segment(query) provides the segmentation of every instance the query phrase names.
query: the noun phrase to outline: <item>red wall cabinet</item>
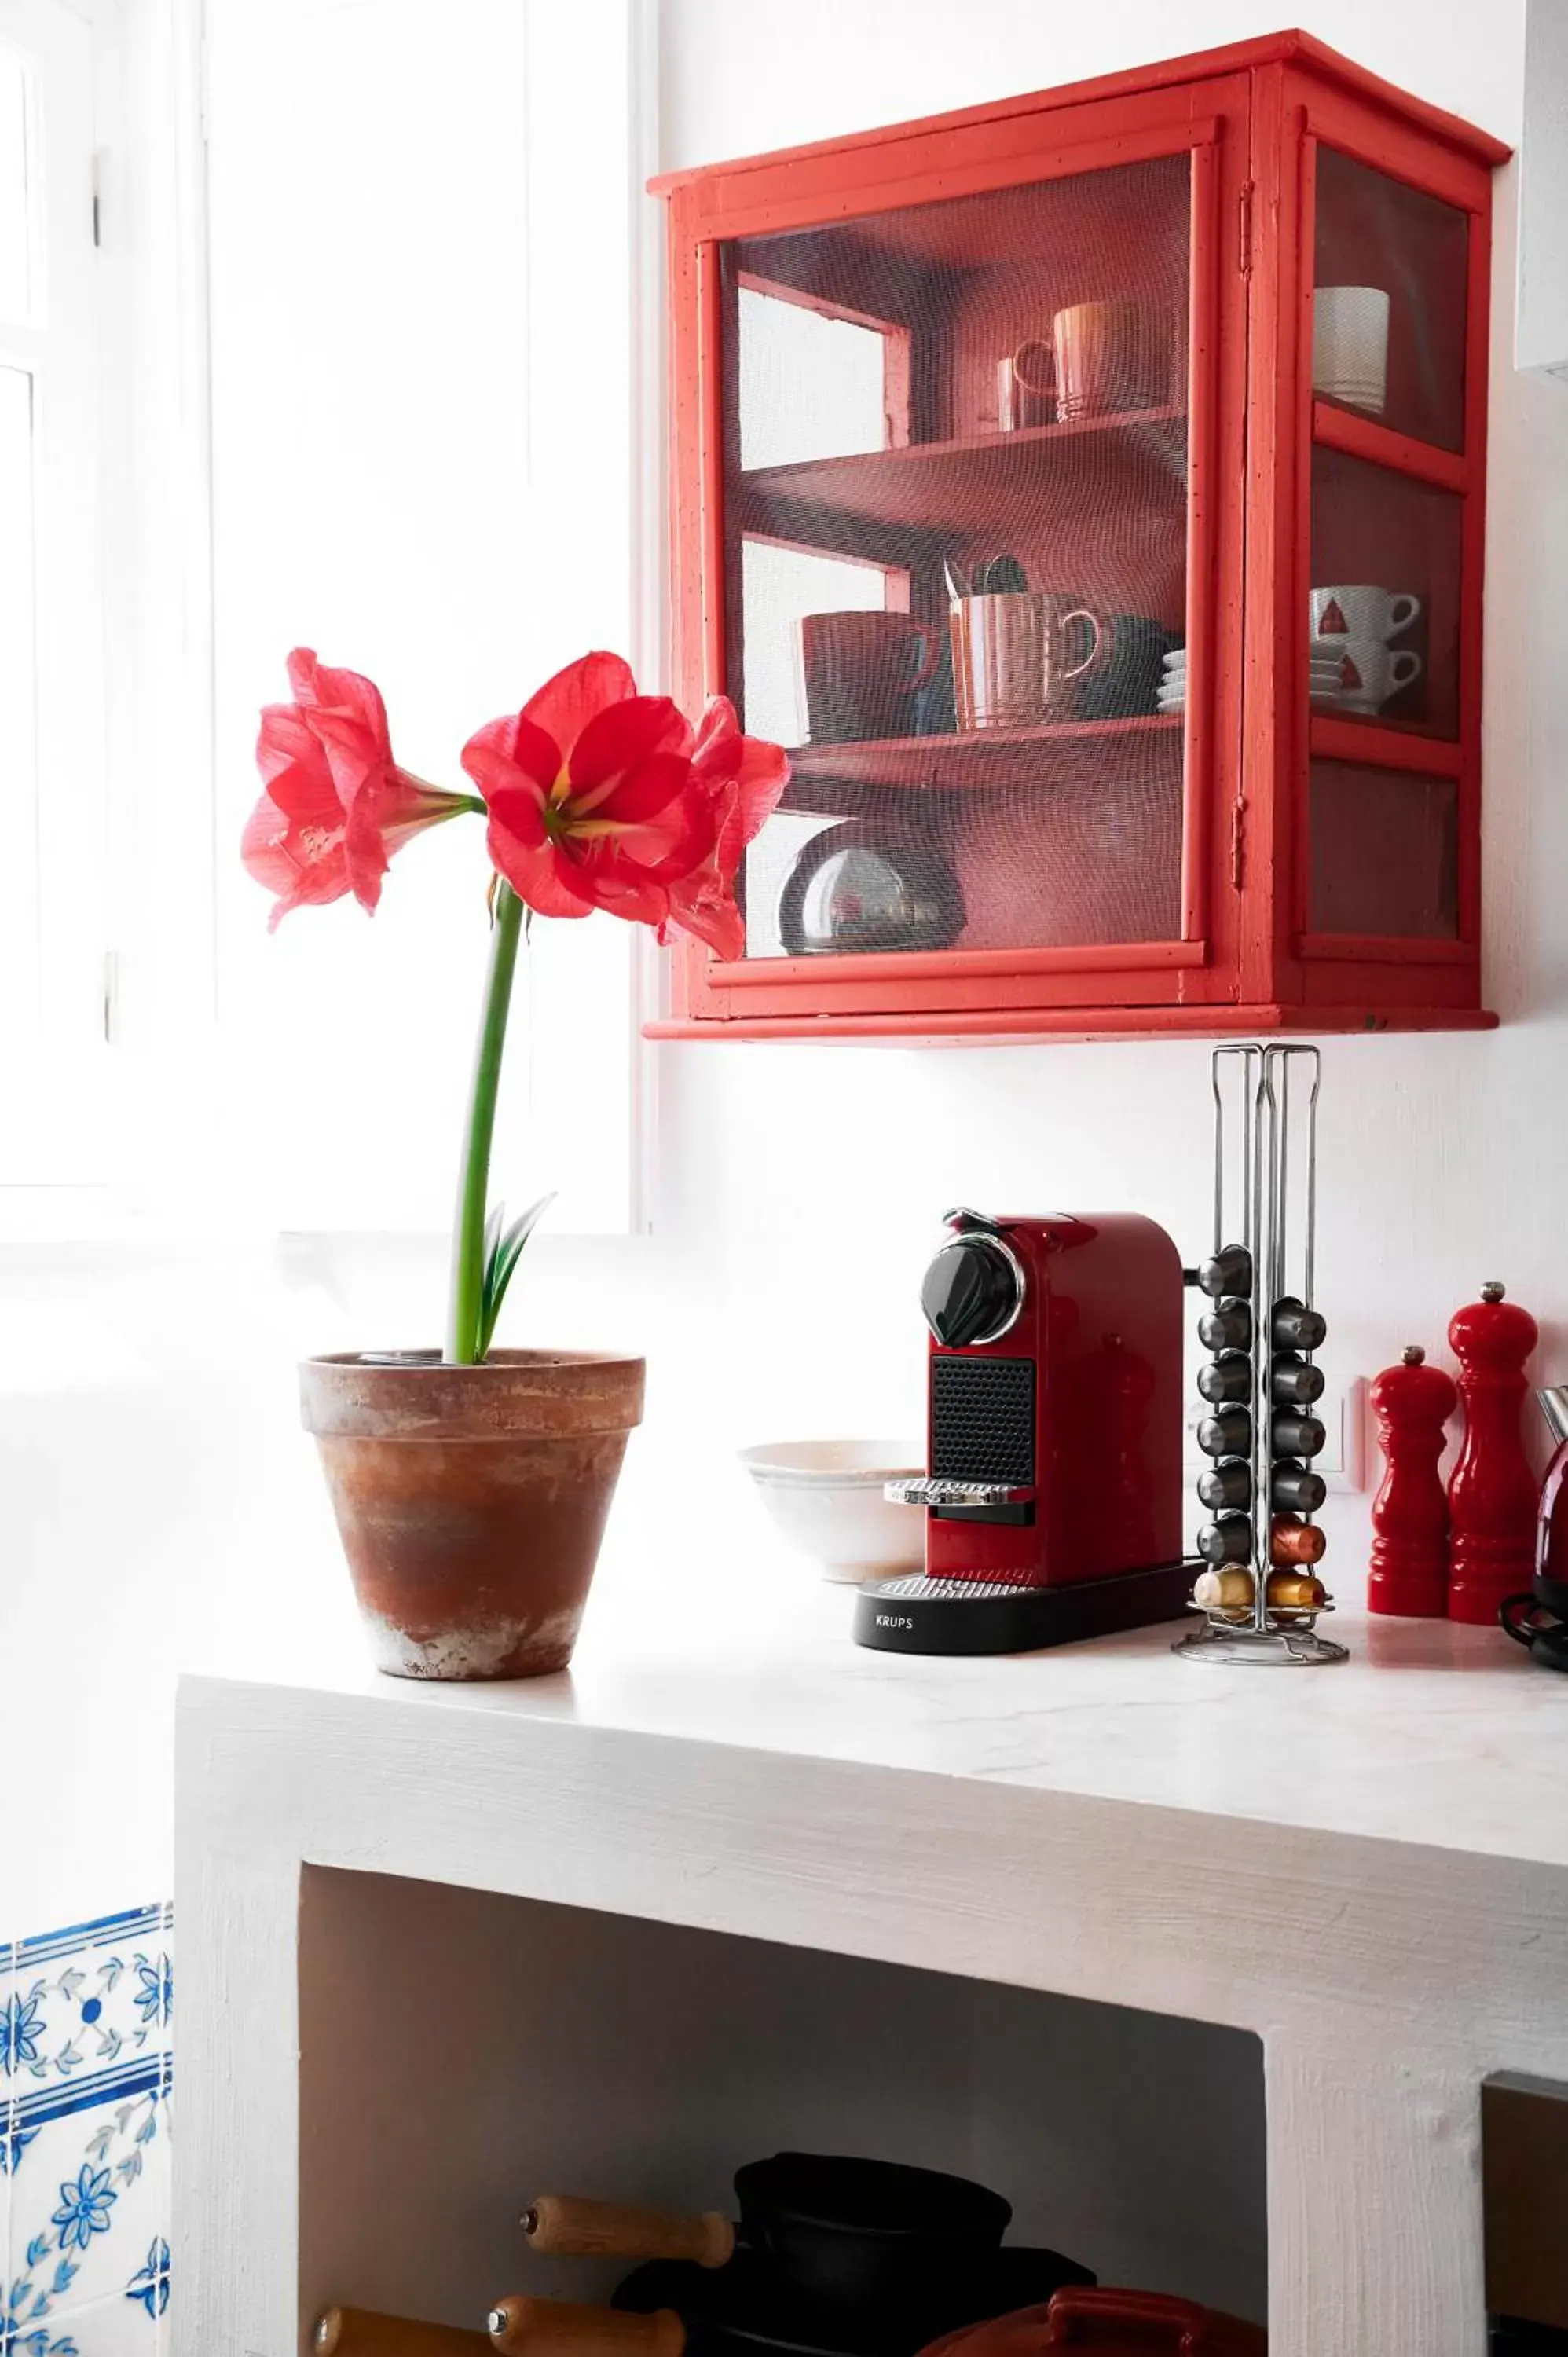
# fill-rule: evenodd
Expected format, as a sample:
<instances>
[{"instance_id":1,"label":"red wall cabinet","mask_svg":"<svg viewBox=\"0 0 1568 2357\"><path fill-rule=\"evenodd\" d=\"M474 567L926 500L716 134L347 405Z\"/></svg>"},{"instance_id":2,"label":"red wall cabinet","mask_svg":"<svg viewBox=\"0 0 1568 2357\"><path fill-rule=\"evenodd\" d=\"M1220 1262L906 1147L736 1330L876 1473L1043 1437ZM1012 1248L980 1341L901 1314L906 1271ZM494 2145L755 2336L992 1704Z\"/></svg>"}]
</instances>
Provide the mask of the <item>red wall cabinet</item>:
<instances>
[{"instance_id":1,"label":"red wall cabinet","mask_svg":"<svg viewBox=\"0 0 1568 2357\"><path fill-rule=\"evenodd\" d=\"M685 699L729 693L748 728L794 748L787 800L746 856L746 954L730 963L682 948L664 1036L1026 1036L1478 1027L1480 662L1490 177L1505 148L1291 32L1101 81L667 179L672 305L675 671Z\"/></svg>"}]
</instances>

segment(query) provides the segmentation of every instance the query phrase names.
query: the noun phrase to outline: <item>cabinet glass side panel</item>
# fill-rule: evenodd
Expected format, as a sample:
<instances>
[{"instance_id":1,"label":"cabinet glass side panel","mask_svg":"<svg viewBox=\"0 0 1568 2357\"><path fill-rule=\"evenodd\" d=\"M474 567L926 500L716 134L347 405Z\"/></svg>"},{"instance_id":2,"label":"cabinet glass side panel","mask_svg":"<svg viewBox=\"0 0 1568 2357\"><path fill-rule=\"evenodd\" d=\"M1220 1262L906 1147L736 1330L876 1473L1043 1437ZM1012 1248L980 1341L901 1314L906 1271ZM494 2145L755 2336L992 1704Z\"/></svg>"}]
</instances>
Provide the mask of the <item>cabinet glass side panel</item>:
<instances>
[{"instance_id":1,"label":"cabinet glass side panel","mask_svg":"<svg viewBox=\"0 0 1568 2357\"><path fill-rule=\"evenodd\" d=\"M1305 628L1312 709L1452 740L1458 734L1462 498L1319 444L1312 453L1311 591Z\"/></svg>"},{"instance_id":2,"label":"cabinet glass side panel","mask_svg":"<svg viewBox=\"0 0 1568 2357\"><path fill-rule=\"evenodd\" d=\"M1462 210L1324 145L1317 148L1314 318L1314 382L1316 393L1414 438L1455 451L1464 447L1468 216Z\"/></svg>"},{"instance_id":3,"label":"cabinet glass side panel","mask_svg":"<svg viewBox=\"0 0 1568 2357\"><path fill-rule=\"evenodd\" d=\"M1308 930L1313 933L1439 940L1457 939L1457 790L1455 781L1343 761L1318 759L1311 763Z\"/></svg>"},{"instance_id":4,"label":"cabinet glass side panel","mask_svg":"<svg viewBox=\"0 0 1568 2357\"><path fill-rule=\"evenodd\" d=\"M1188 154L724 245L725 677L747 728L792 748L787 802L749 851L742 880L750 958L890 951L1058 948L1180 938L1186 675L1190 158Z\"/></svg>"}]
</instances>

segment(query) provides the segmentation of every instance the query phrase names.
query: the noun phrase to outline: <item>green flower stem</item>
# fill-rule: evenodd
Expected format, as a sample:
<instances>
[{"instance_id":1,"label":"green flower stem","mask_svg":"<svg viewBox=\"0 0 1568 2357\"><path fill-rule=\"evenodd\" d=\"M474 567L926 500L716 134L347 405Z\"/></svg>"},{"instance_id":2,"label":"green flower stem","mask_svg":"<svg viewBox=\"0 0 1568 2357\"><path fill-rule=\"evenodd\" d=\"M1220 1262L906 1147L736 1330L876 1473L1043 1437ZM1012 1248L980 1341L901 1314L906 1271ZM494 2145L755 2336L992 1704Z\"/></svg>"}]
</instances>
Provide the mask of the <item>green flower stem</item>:
<instances>
[{"instance_id":1,"label":"green flower stem","mask_svg":"<svg viewBox=\"0 0 1568 2357\"><path fill-rule=\"evenodd\" d=\"M489 974L472 1084L454 1242L447 1341L445 1356L449 1364L478 1363L489 1170L499 1087L514 976L523 926L523 904L505 880L497 877Z\"/></svg>"}]
</instances>

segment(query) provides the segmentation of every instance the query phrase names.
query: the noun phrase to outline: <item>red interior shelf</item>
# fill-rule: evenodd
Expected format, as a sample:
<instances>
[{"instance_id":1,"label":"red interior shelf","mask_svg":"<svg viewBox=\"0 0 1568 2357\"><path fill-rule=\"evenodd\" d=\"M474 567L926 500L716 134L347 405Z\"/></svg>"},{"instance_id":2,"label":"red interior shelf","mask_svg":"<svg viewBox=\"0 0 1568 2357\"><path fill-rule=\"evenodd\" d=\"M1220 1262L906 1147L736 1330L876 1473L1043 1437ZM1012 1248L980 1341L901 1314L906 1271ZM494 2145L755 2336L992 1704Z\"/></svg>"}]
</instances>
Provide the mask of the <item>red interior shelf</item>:
<instances>
[{"instance_id":1,"label":"red interior shelf","mask_svg":"<svg viewBox=\"0 0 1568 2357\"><path fill-rule=\"evenodd\" d=\"M1022 483L1036 485L1043 472L1064 490L1089 479L1104 487L1112 477L1137 483L1146 497L1165 482L1173 502L1186 497L1187 411L1176 406L1133 413L753 469L739 477L743 530L799 537L806 516L832 515L854 523L934 533L1008 532L1018 521Z\"/></svg>"},{"instance_id":2,"label":"red interior shelf","mask_svg":"<svg viewBox=\"0 0 1568 2357\"><path fill-rule=\"evenodd\" d=\"M1142 715L1108 720L1058 723L1011 730L999 729L908 737L801 746L789 752L793 787L817 782L921 790L958 790L1053 781L1071 775L1090 759L1099 770L1119 741L1171 738L1179 742L1181 716Z\"/></svg>"}]
</instances>

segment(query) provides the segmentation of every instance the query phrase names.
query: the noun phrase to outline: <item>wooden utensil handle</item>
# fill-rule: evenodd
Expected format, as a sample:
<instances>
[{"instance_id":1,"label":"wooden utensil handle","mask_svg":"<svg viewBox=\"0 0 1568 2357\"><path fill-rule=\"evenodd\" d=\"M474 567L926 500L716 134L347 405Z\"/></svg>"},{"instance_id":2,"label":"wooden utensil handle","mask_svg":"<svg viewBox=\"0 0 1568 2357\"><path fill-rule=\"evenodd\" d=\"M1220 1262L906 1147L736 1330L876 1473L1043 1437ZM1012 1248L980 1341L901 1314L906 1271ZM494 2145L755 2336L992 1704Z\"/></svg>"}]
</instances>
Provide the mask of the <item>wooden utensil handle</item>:
<instances>
[{"instance_id":1,"label":"wooden utensil handle","mask_svg":"<svg viewBox=\"0 0 1568 2357\"><path fill-rule=\"evenodd\" d=\"M478 2352L488 2352L489 2345L485 2333L355 2308L333 2305L324 2311L315 2325L312 2340L317 2357L478 2357Z\"/></svg>"},{"instance_id":2,"label":"wooden utensil handle","mask_svg":"<svg viewBox=\"0 0 1568 2357\"><path fill-rule=\"evenodd\" d=\"M542 2195L523 2216L524 2230L533 2250L544 2255L692 2261L708 2269L722 2266L733 2256L736 2237L732 2224L716 2212L688 2215L647 2207L603 2202L577 2197Z\"/></svg>"},{"instance_id":3,"label":"wooden utensil handle","mask_svg":"<svg viewBox=\"0 0 1568 2357\"><path fill-rule=\"evenodd\" d=\"M647 2314L520 2295L504 2297L489 2311L489 2342L510 2357L684 2357L686 2329L673 2310L662 2309Z\"/></svg>"}]
</instances>

